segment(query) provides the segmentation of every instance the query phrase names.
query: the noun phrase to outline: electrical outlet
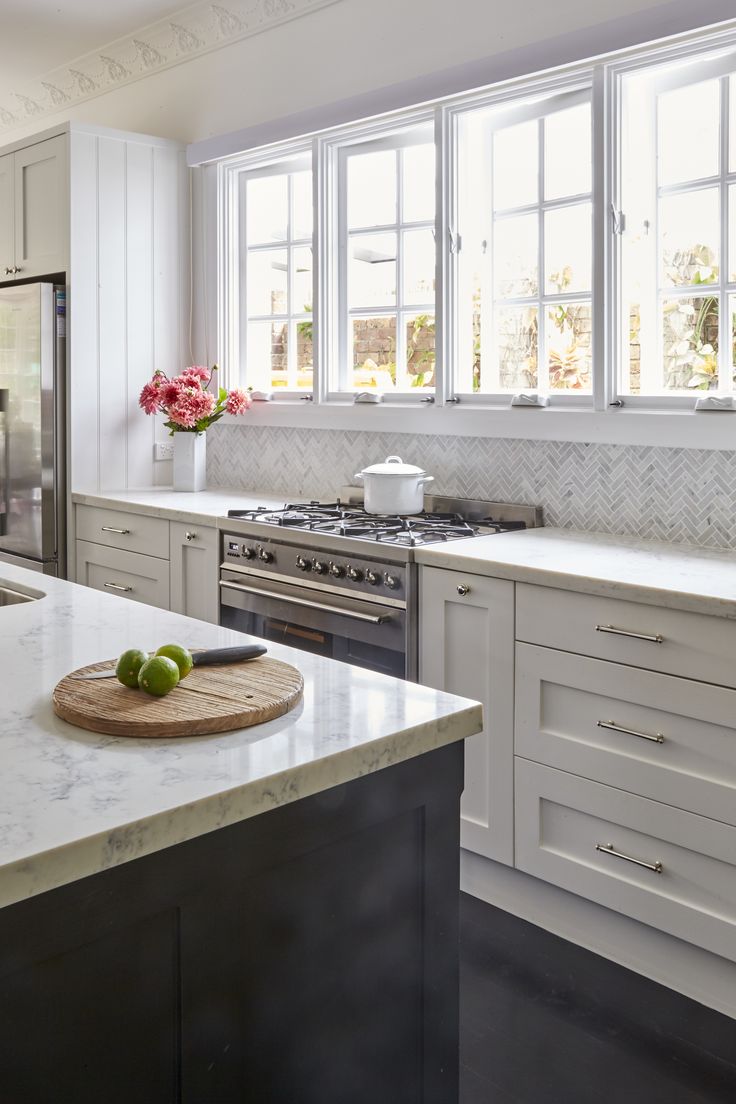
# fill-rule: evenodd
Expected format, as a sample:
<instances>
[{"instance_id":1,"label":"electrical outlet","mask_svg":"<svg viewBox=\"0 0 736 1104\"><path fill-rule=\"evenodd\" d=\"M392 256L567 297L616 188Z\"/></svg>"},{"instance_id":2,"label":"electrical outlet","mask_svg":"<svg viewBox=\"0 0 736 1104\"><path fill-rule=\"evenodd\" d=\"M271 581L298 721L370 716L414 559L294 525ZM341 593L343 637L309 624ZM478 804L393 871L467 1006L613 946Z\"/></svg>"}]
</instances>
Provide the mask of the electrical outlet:
<instances>
[{"instance_id":1,"label":"electrical outlet","mask_svg":"<svg viewBox=\"0 0 736 1104\"><path fill-rule=\"evenodd\" d=\"M170 460L173 459L174 447L173 442L156 442L154 446L154 455L156 461Z\"/></svg>"}]
</instances>

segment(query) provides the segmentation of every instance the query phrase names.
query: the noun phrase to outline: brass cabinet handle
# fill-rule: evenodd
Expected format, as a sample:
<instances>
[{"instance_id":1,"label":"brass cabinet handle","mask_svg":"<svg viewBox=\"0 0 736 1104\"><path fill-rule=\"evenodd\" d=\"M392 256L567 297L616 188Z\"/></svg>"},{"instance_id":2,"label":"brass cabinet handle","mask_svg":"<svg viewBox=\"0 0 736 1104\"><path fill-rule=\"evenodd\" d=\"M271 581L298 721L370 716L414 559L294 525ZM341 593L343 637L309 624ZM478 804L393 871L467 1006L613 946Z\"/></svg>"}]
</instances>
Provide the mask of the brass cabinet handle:
<instances>
[{"instance_id":1,"label":"brass cabinet handle","mask_svg":"<svg viewBox=\"0 0 736 1104\"><path fill-rule=\"evenodd\" d=\"M652 742L659 744L664 743L664 734L659 732L655 734L650 734L618 725L612 720L607 721L599 720L597 723L597 727L608 730L637 737Z\"/></svg>"},{"instance_id":2,"label":"brass cabinet handle","mask_svg":"<svg viewBox=\"0 0 736 1104\"><path fill-rule=\"evenodd\" d=\"M664 637L660 634L645 634L619 628L612 625L603 625L599 624L595 626L596 632L611 634L658 644L660 644L664 641Z\"/></svg>"},{"instance_id":3,"label":"brass cabinet handle","mask_svg":"<svg viewBox=\"0 0 736 1104\"><path fill-rule=\"evenodd\" d=\"M102 526L101 529L102 532L108 532L117 534L122 535L130 535L130 529L124 529L108 526Z\"/></svg>"},{"instance_id":4,"label":"brass cabinet handle","mask_svg":"<svg viewBox=\"0 0 736 1104\"><path fill-rule=\"evenodd\" d=\"M123 585L117 584L113 582L105 582L103 587L110 589L121 592L131 592L133 589L133 587L129 585Z\"/></svg>"},{"instance_id":5,"label":"brass cabinet handle","mask_svg":"<svg viewBox=\"0 0 736 1104\"><path fill-rule=\"evenodd\" d=\"M469 585L465 584L459 584L456 588L458 595L465 596L470 593L471 589Z\"/></svg>"},{"instance_id":6,"label":"brass cabinet handle","mask_svg":"<svg viewBox=\"0 0 736 1104\"><path fill-rule=\"evenodd\" d=\"M663 865L661 861L649 862L645 861L626 854L615 849L612 843L604 845L596 842L595 850L644 868L658 874L663 873Z\"/></svg>"}]
</instances>

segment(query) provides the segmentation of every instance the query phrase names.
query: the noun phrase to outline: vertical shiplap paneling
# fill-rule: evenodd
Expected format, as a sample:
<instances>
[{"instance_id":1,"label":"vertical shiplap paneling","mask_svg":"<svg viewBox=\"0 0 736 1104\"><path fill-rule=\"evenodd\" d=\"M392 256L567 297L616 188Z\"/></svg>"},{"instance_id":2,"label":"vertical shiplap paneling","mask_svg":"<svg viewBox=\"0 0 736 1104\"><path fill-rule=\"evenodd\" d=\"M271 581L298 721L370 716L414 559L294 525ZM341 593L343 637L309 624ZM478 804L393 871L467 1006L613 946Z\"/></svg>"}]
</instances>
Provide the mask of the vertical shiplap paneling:
<instances>
[{"instance_id":1,"label":"vertical shiplap paneling","mask_svg":"<svg viewBox=\"0 0 736 1104\"><path fill-rule=\"evenodd\" d=\"M98 145L99 218L99 366L100 392L100 485L102 490L126 487L128 413L128 394L126 364L127 325L126 240L125 226L126 206L125 168L126 142L113 138L100 138Z\"/></svg>"},{"instance_id":2,"label":"vertical shiplap paneling","mask_svg":"<svg viewBox=\"0 0 736 1104\"><path fill-rule=\"evenodd\" d=\"M126 486L132 488L151 486L154 481L154 453L155 421L139 409L137 400L141 389L154 372L153 232L154 150L149 144L127 142L126 185L126 223L127 316L126 321L127 343L127 401L128 441Z\"/></svg>"},{"instance_id":3,"label":"vertical shiplap paneling","mask_svg":"<svg viewBox=\"0 0 736 1104\"><path fill-rule=\"evenodd\" d=\"M193 247L193 345L195 357L199 363L210 365L222 356L217 347L217 257L218 253L216 240L217 216L217 168L214 164L192 169L192 211L191 228Z\"/></svg>"},{"instance_id":4,"label":"vertical shiplap paneling","mask_svg":"<svg viewBox=\"0 0 736 1104\"><path fill-rule=\"evenodd\" d=\"M67 373L69 420L70 486L72 490L100 490L99 462L100 458L98 346L98 287L97 248L98 234L97 137L91 134L72 132L70 136L70 281L68 311Z\"/></svg>"},{"instance_id":5,"label":"vertical shiplap paneling","mask_svg":"<svg viewBox=\"0 0 736 1104\"><path fill-rule=\"evenodd\" d=\"M179 150L168 147L156 147L153 151L154 164L153 227L153 293L154 315L154 366L170 375L175 374L185 366L180 360L181 348L180 266L181 262L181 247L179 221L179 190L178 186ZM154 483L161 485L172 482L171 464L159 462L155 466ZM156 435L157 440L168 440L168 432L157 418Z\"/></svg>"}]
</instances>

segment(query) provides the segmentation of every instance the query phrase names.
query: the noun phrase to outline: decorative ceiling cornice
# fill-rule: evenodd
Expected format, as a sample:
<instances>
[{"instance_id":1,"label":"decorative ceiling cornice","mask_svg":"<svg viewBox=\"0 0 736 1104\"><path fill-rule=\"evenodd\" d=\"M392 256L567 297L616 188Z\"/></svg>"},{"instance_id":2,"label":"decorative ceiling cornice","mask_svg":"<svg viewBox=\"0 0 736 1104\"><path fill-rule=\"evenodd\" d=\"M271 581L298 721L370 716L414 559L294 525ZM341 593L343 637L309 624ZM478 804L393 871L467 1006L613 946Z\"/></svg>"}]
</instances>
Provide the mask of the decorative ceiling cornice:
<instances>
[{"instance_id":1,"label":"decorative ceiling cornice","mask_svg":"<svg viewBox=\"0 0 736 1104\"><path fill-rule=\"evenodd\" d=\"M78 103L101 95L116 88L188 61L194 58L341 0L227 0L224 4L204 2L195 4L112 43L48 73L16 91L4 94L0 100L0 132L17 128L45 115L62 111Z\"/></svg>"}]
</instances>

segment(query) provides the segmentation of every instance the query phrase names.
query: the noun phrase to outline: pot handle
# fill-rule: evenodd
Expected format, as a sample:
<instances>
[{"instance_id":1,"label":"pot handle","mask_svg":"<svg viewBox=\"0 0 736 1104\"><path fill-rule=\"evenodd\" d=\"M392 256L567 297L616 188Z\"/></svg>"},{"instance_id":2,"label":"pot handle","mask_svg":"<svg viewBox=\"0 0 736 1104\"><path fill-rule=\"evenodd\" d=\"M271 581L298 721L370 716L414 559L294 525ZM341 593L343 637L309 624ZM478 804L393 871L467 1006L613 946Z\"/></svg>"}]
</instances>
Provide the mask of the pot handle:
<instances>
[{"instance_id":1,"label":"pot handle","mask_svg":"<svg viewBox=\"0 0 736 1104\"><path fill-rule=\"evenodd\" d=\"M391 455L386 458L385 463L395 463L402 464L403 462L402 458L397 455Z\"/></svg>"},{"instance_id":2,"label":"pot handle","mask_svg":"<svg viewBox=\"0 0 736 1104\"><path fill-rule=\"evenodd\" d=\"M432 476L425 476L420 481L422 485L425 485L434 481L434 477Z\"/></svg>"},{"instance_id":3,"label":"pot handle","mask_svg":"<svg viewBox=\"0 0 736 1104\"><path fill-rule=\"evenodd\" d=\"M360 473L355 473L353 477L356 481L361 482L363 481L363 476L362 472Z\"/></svg>"}]
</instances>

